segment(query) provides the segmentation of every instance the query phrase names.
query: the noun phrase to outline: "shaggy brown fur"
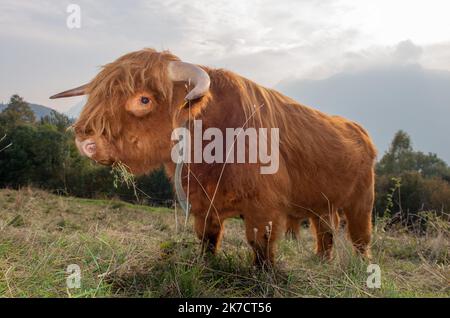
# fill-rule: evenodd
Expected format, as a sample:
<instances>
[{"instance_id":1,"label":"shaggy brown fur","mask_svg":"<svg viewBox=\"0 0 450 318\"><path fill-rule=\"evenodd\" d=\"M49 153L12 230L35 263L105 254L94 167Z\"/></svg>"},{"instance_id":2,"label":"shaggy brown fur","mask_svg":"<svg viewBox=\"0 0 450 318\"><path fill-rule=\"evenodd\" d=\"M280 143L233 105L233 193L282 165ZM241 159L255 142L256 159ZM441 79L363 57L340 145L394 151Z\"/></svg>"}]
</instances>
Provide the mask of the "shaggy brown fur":
<instances>
[{"instance_id":1,"label":"shaggy brown fur","mask_svg":"<svg viewBox=\"0 0 450 318\"><path fill-rule=\"evenodd\" d=\"M169 53L146 49L123 56L107 66L90 82L88 102L75 126L78 139L94 138L98 147L93 159L106 165L119 161L125 163L136 174L147 173L163 164L169 176L173 177L175 166L170 157L172 143L170 138L173 129L181 126L186 120L203 119L203 129L216 126L224 132L226 128L252 127L279 128L280 138L280 163L278 172L271 175L260 174L259 164L190 164L190 183L188 196L191 203L196 233L209 251L215 252L220 245L225 219L235 216L244 216L247 240L255 252L255 262L273 262L276 241L285 230L287 218L309 218L317 238L317 253L329 258L333 239L333 221L339 208L344 211L349 235L356 249L363 255L368 255L371 236L371 214L374 196L374 166L376 150L366 131L356 123L337 116L331 116L301 104L273 90L268 89L229 71L204 67L211 79L211 86L208 94L187 107L183 107L187 84L179 82L171 83L166 74L167 63L179 59ZM144 116L138 117L126 109L125 104L145 93L151 100L151 110ZM183 171L183 186L187 189L187 167Z\"/></svg>"}]
</instances>

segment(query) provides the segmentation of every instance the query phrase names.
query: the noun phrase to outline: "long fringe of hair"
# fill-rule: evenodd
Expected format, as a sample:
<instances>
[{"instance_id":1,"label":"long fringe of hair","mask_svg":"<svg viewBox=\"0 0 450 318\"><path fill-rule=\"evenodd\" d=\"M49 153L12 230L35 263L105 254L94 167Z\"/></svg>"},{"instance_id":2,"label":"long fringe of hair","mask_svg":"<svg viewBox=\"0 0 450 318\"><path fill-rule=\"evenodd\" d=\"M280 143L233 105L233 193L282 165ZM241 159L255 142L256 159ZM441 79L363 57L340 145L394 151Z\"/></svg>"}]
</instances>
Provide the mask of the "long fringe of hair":
<instances>
[{"instance_id":1,"label":"long fringe of hair","mask_svg":"<svg viewBox=\"0 0 450 318\"><path fill-rule=\"evenodd\" d=\"M92 135L104 135L110 139L116 131L118 125L110 125L116 121L121 114L121 109L117 106L124 104L128 98L139 91L151 89L154 92L158 92L157 100L171 100L172 85L168 78L166 73L167 65L170 61L180 60L168 51L158 52L152 49L144 49L139 51L130 53L123 56L111 63L105 65L93 80L88 84L87 93L89 96L88 100L78 120L74 126L75 131L85 134Z\"/></svg>"}]
</instances>

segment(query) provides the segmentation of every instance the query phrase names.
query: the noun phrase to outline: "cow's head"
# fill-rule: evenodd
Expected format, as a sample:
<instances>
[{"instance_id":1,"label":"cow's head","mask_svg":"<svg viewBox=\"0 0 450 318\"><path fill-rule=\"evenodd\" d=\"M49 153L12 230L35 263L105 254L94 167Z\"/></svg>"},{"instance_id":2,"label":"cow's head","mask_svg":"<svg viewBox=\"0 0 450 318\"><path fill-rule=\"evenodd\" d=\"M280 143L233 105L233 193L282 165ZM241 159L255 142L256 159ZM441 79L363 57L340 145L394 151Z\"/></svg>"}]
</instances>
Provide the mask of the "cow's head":
<instances>
[{"instance_id":1,"label":"cow's head","mask_svg":"<svg viewBox=\"0 0 450 318\"><path fill-rule=\"evenodd\" d=\"M180 125L189 116L196 116L206 101L210 84L210 79L207 72L198 66L182 62L176 57L168 52L156 52L150 48L124 55L114 62L106 65L96 77L88 84L54 95L51 99L83 95L88 95L87 102L79 118L74 125L77 146L81 154L86 156L99 163L109 165L120 162L128 166L133 173L138 174L145 173L170 159L171 135L173 127Z\"/></svg>"}]
</instances>

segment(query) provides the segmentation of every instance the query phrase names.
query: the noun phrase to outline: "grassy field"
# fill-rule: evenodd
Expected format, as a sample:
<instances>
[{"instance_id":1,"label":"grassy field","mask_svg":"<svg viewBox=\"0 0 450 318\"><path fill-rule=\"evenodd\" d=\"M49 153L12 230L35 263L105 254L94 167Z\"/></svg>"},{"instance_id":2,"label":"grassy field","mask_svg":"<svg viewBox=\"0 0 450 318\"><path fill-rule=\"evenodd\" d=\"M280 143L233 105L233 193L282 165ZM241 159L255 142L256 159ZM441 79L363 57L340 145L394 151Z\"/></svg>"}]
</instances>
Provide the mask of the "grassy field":
<instances>
[{"instance_id":1,"label":"grassy field","mask_svg":"<svg viewBox=\"0 0 450 318\"><path fill-rule=\"evenodd\" d=\"M185 228L182 216L169 209L138 206L116 201L89 200L57 196L38 190L24 189L20 191L0 190L0 296L7 297L450 297L450 268L449 263L450 237L449 224L435 219L425 236L414 236L401 229L384 232L375 227L371 262L380 265L382 284L380 289L371 289L366 286L368 263L354 255L343 233L339 232L333 261L328 262L315 258L313 251L313 240L307 228L303 229L299 240L283 240L279 248L277 269L262 271L252 267L250 251L244 239L242 221L236 219L228 221L222 251L216 256L201 256L199 246L189 224ZM81 289L68 289L66 283L66 269L71 264L77 264L81 269Z\"/></svg>"}]
</instances>

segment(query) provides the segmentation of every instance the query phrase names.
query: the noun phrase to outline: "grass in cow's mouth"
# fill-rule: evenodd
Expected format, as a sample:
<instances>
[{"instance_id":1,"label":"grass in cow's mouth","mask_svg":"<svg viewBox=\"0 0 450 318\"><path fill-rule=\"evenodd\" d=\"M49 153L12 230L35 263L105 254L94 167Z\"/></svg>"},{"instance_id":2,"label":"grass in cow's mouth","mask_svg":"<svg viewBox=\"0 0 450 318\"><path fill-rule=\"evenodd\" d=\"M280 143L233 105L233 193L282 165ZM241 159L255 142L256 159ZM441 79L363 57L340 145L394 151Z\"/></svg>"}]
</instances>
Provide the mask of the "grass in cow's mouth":
<instances>
[{"instance_id":1,"label":"grass in cow's mouth","mask_svg":"<svg viewBox=\"0 0 450 318\"><path fill-rule=\"evenodd\" d=\"M113 163L111 172L113 175L113 183L115 188L117 188L121 185L125 185L128 188L133 188L134 194L138 200L136 182L135 177L130 171L129 167L120 161Z\"/></svg>"},{"instance_id":2,"label":"grass in cow's mouth","mask_svg":"<svg viewBox=\"0 0 450 318\"><path fill-rule=\"evenodd\" d=\"M313 238L307 228L303 228L299 241L285 240L280 242L277 269L262 271L252 268L252 258L244 236L243 222L234 218L227 222L222 250L215 256L200 257L200 245L189 225L176 227L175 215L171 209L134 205L114 200L89 200L53 195L40 190L24 189L17 191L4 189L0 191L0 297L233 297L450 297L449 279L450 267L450 239L448 223L434 220L424 236L413 235L401 229L382 230L382 224L375 225L371 262L379 265L381 269L382 285L380 289L367 288L367 263L354 255L344 234L339 231L333 262L327 262L317 258L313 251ZM66 270L71 263L81 267L81 289L66 289L67 274ZM183 225L185 220L177 220Z\"/></svg>"}]
</instances>

